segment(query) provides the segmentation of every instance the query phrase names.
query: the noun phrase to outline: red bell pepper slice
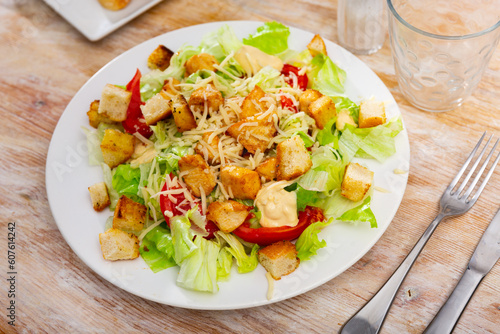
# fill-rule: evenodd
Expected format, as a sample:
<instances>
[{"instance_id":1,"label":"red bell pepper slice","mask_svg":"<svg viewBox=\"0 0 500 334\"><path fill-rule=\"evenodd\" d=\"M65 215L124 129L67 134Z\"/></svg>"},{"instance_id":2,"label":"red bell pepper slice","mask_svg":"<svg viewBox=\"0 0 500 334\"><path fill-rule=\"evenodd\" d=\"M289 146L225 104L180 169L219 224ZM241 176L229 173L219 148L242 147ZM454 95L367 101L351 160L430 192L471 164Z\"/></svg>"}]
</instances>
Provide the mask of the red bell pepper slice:
<instances>
[{"instance_id":1,"label":"red bell pepper slice","mask_svg":"<svg viewBox=\"0 0 500 334\"><path fill-rule=\"evenodd\" d=\"M126 85L127 91L132 92L131 100L128 107L127 112L127 119L122 122L125 131L132 134L137 132L144 136L144 137L149 138L153 133L150 127L146 123L140 107L143 103L141 100L140 90L140 86L141 72L137 69L136 73L130 82Z\"/></svg>"}]
</instances>

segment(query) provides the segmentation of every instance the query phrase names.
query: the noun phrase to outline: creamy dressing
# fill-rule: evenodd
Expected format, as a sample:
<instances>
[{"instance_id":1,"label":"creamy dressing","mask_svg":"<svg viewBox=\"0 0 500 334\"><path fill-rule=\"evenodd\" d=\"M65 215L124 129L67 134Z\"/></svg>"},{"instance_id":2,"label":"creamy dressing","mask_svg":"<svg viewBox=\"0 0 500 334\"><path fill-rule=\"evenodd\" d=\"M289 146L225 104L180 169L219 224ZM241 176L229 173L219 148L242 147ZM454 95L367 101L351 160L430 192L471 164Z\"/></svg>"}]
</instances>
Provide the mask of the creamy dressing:
<instances>
[{"instance_id":1,"label":"creamy dressing","mask_svg":"<svg viewBox=\"0 0 500 334\"><path fill-rule=\"evenodd\" d=\"M281 71L283 67L283 61L277 57L268 54L252 46L244 45L235 53L234 57L238 63L242 66L246 73L250 76L252 76L261 70L264 66L270 66L274 68L279 71Z\"/></svg>"},{"instance_id":2,"label":"creamy dressing","mask_svg":"<svg viewBox=\"0 0 500 334\"><path fill-rule=\"evenodd\" d=\"M289 192L283 189L278 182L265 187L260 190L256 197L255 204L261 213L260 225L264 227L274 227L289 226L293 227L297 225L298 221L296 200L297 200L295 192Z\"/></svg>"}]
</instances>

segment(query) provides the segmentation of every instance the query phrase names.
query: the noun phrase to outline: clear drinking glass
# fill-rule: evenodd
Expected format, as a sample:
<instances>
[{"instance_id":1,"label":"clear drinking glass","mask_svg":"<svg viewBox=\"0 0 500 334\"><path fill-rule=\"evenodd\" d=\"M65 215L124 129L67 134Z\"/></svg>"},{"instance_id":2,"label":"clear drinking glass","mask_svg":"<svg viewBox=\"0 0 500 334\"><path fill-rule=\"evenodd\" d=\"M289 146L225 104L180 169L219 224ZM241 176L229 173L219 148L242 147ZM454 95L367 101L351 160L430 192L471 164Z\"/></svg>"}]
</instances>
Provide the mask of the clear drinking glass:
<instances>
[{"instance_id":1,"label":"clear drinking glass","mask_svg":"<svg viewBox=\"0 0 500 334\"><path fill-rule=\"evenodd\" d=\"M338 37L340 45L353 53L362 55L371 54L379 50L382 46L385 40L387 31L387 23L385 6L385 0L339 0L337 10Z\"/></svg>"},{"instance_id":2,"label":"clear drinking glass","mask_svg":"<svg viewBox=\"0 0 500 334\"><path fill-rule=\"evenodd\" d=\"M389 11L389 32L396 75L401 91L410 103L423 110L436 112L452 110L460 106L478 85L500 38L500 0L391 0L387 0Z\"/></svg>"}]
</instances>

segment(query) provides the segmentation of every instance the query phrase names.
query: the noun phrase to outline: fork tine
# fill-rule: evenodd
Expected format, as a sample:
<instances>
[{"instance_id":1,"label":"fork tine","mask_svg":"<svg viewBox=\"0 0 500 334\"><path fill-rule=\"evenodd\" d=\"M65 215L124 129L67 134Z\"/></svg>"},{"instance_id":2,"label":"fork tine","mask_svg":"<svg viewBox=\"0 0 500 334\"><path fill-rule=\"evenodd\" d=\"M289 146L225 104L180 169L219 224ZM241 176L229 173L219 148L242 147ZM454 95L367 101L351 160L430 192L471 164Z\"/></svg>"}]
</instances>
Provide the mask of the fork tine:
<instances>
[{"instance_id":1,"label":"fork tine","mask_svg":"<svg viewBox=\"0 0 500 334\"><path fill-rule=\"evenodd\" d=\"M471 168L469 172L466 176L459 188L455 193L459 196L465 187L466 187L467 183L473 174L477 166L481 160L489 145L493 136L492 134L481 151L479 155ZM481 172L479 174L483 172L481 170Z\"/></svg>"},{"instance_id":2,"label":"fork tine","mask_svg":"<svg viewBox=\"0 0 500 334\"><path fill-rule=\"evenodd\" d=\"M500 159L500 151L488 173L477 191L473 197L468 203L474 204L480 195L494 171ZM478 181L484 169L488 163L496 148L500 140L499 138L495 144L487 158L480 171L467 191L464 198L467 199Z\"/></svg>"},{"instance_id":3,"label":"fork tine","mask_svg":"<svg viewBox=\"0 0 500 334\"><path fill-rule=\"evenodd\" d=\"M468 165L472 159L480 145L486 134L486 132L484 132L482 136L470 154L468 158L458 173L455 177L451 182L447 188L446 191L451 193L451 191L456 185L459 180L466 169Z\"/></svg>"}]
</instances>

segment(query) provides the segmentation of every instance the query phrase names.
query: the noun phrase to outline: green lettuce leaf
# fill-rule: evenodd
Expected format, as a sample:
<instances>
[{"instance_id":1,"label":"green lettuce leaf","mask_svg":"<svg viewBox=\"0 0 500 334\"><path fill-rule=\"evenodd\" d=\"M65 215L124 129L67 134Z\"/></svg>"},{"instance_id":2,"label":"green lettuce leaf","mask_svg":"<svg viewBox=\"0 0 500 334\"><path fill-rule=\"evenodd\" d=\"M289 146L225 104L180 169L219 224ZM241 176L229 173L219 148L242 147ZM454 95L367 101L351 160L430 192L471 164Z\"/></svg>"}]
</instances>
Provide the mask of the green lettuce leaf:
<instances>
[{"instance_id":1,"label":"green lettuce leaf","mask_svg":"<svg viewBox=\"0 0 500 334\"><path fill-rule=\"evenodd\" d=\"M174 258L175 262L179 265L195 251L198 247L193 241L194 235L190 227L191 225L189 219L184 216L176 216L170 220L170 225L173 245L174 247ZM198 239L204 239L202 238L195 238Z\"/></svg>"},{"instance_id":2,"label":"green lettuce leaf","mask_svg":"<svg viewBox=\"0 0 500 334\"><path fill-rule=\"evenodd\" d=\"M319 194L317 191L307 190L303 188L299 185L297 185L297 187L295 191L296 192L297 200L297 209L298 211L302 211L304 210L306 206L317 206L316 204L320 199Z\"/></svg>"},{"instance_id":3,"label":"green lettuce leaf","mask_svg":"<svg viewBox=\"0 0 500 334\"><path fill-rule=\"evenodd\" d=\"M141 170L138 168L133 168L128 164L120 164L115 170L112 179L112 186L117 192L119 196L124 195L128 197L132 200L139 203L144 204L144 199L139 194L139 185L141 178Z\"/></svg>"},{"instance_id":4,"label":"green lettuce leaf","mask_svg":"<svg viewBox=\"0 0 500 334\"><path fill-rule=\"evenodd\" d=\"M155 273L176 265L176 263L173 257L174 253L174 249L171 234L167 229L157 226L148 233L143 239L139 249L141 256L149 267Z\"/></svg>"},{"instance_id":5,"label":"green lettuce leaf","mask_svg":"<svg viewBox=\"0 0 500 334\"><path fill-rule=\"evenodd\" d=\"M302 261L309 260L312 256L316 255L318 250L326 246L326 241L322 240L320 241L318 237L318 233L325 227L333 222L333 218L331 218L325 222L315 222L307 227L302 233L297 240L295 245L298 253L298 258Z\"/></svg>"},{"instance_id":6,"label":"green lettuce leaf","mask_svg":"<svg viewBox=\"0 0 500 334\"><path fill-rule=\"evenodd\" d=\"M289 28L280 23L272 21L274 22L267 22L262 26L258 28L255 34L243 39L243 43L257 48L266 53L273 55L278 54L287 50L288 48L288 38L290 34Z\"/></svg>"},{"instance_id":7,"label":"green lettuce leaf","mask_svg":"<svg viewBox=\"0 0 500 334\"><path fill-rule=\"evenodd\" d=\"M236 260L237 265L239 273L245 273L253 271L258 265L257 252L260 247L256 244L254 245L249 255L245 252L245 248L241 243L234 235L225 233L219 231L215 234L226 241L229 246L228 250Z\"/></svg>"},{"instance_id":8,"label":"green lettuce leaf","mask_svg":"<svg viewBox=\"0 0 500 334\"><path fill-rule=\"evenodd\" d=\"M371 199L369 195L362 203L362 204L345 212L337 219L343 221L354 221L369 222L372 228L377 228L377 222L375 216L372 211L370 207Z\"/></svg>"},{"instance_id":9,"label":"green lettuce leaf","mask_svg":"<svg viewBox=\"0 0 500 334\"><path fill-rule=\"evenodd\" d=\"M233 264L233 256L230 251L228 247L223 247L220 251L218 255L217 264L217 280L219 281L228 280L230 276L232 264Z\"/></svg>"},{"instance_id":10,"label":"green lettuce leaf","mask_svg":"<svg viewBox=\"0 0 500 334\"><path fill-rule=\"evenodd\" d=\"M344 94L344 85L346 78L346 73L332 61L329 57L322 54L318 54L313 59L311 63L312 69L308 74L309 79L312 81L312 88L318 90L323 94L331 97Z\"/></svg>"},{"instance_id":11,"label":"green lettuce leaf","mask_svg":"<svg viewBox=\"0 0 500 334\"><path fill-rule=\"evenodd\" d=\"M113 173L109 166L105 163L101 163L101 167L103 172L103 181L105 182L108 192L108 194L110 198L110 209L114 209L115 208L119 198L120 197L118 193L113 187L112 185Z\"/></svg>"}]
</instances>

